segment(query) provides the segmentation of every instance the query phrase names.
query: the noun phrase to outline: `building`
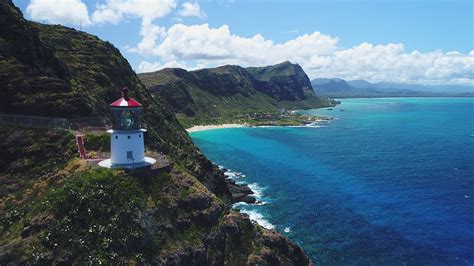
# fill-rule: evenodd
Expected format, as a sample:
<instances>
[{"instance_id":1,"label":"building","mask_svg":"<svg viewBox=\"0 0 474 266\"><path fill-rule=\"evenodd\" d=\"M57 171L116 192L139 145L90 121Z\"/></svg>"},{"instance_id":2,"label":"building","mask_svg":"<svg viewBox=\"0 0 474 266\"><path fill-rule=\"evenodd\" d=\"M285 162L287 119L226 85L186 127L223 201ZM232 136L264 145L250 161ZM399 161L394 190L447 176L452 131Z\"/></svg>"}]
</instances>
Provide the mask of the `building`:
<instances>
[{"instance_id":1,"label":"building","mask_svg":"<svg viewBox=\"0 0 474 266\"><path fill-rule=\"evenodd\" d=\"M156 162L154 158L145 157L144 138L144 133L147 131L141 127L141 104L128 96L128 88L124 87L122 91L122 97L110 105L112 116L112 129L107 131L111 137L111 154L110 158L99 162L99 166L110 168L123 168L132 170L137 168L148 167Z\"/></svg>"}]
</instances>

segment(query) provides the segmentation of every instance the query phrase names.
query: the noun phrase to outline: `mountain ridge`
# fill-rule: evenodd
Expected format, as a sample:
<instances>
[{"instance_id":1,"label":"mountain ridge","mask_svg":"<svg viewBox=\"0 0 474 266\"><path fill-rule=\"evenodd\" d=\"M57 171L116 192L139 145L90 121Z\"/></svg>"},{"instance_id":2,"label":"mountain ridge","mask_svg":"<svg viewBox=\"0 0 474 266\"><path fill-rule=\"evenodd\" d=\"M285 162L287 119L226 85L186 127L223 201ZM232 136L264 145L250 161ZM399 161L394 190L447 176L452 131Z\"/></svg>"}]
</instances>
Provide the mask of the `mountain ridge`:
<instances>
[{"instance_id":1,"label":"mountain ridge","mask_svg":"<svg viewBox=\"0 0 474 266\"><path fill-rule=\"evenodd\" d=\"M309 79L300 66L287 61L276 65L264 67L251 67L245 68L234 65L228 65L191 71L177 68L166 68L158 71L147 73L140 73L139 77L153 94L161 96L178 116L183 115L190 117L222 117L255 112L276 112L281 108L314 108L333 105L331 100L320 98L314 93Z\"/></svg>"},{"instance_id":2,"label":"mountain ridge","mask_svg":"<svg viewBox=\"0 0 474 266\"><path fill-rule=\"evenodd\" d=\"M312 265L311 261L300 248L278 233L261 227L251 222L248 216L229 209L233 201L225 175L200 152L159 95L152 96L115 46L92 35L59 25L46 25L27 21L11 0L0 0L0 77L4 85L0 90L1 113L77 118L110 115L109 103L120 97L120 89L124 86L130 87L130 96L141 102L143 120L147 125L145 143L147 151L160 152L170 161L170 172L148 176L141 176L113 170L93 169L84 161L78 159L73 135L70 131L0 124L0 256L0 265L31 264L97 264L222 265L259 264ZM110 139L106 132L93 136L86 134L85 141L91 156L100 153Z\"/></svg>"}]
</instances>

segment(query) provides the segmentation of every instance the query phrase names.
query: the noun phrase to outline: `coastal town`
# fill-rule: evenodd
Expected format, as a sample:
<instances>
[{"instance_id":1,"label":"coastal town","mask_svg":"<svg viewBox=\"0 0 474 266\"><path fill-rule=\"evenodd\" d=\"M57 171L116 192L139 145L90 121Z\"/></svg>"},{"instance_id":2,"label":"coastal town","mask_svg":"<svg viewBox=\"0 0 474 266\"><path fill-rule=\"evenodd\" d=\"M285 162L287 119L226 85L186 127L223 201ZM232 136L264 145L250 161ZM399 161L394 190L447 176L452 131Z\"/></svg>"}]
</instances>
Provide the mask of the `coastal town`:
<instances>
[{"instance_id":1,"label":"coastal town","mask_svg":"<svg viewBox=\"0 0 474 266\"><path fill-rule=\"evenodd\" d=\"M260 113L256 112L238 116L231 117L207 118L202 119L198 118L193 119L193 124L187 127L187 132L192 132L211 129L242 127L253 127L276 126L305 126L312 125L316 123L328 121L333 119L329 117L309 115L300 114L296 111L289 111L285 110L278 113Z\"/></svg>"}]
</instances>

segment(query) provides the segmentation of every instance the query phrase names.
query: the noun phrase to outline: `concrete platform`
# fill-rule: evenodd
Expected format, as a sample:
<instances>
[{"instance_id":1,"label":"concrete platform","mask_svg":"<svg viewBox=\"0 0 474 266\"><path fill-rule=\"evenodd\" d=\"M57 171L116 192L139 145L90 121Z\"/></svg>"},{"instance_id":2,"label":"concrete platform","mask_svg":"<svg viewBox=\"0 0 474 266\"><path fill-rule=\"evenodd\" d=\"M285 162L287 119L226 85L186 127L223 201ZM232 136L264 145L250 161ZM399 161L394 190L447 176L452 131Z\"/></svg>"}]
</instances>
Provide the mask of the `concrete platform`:
<instances>
[{"instance_id":1,"label":"concrete platform","mask_svg":"<svg viewBox=\"0 0 474 266\"><path fill-rule=\"evenodd\" d=\"M151 168L153 164L157 163L156 162L156 159L149 157L145 157L145 161L137 163L113 165L110 159L106 159L99 162L98 165L102 167L109 168L115 168L133 170L140 168Z\"/></svg>"}]
</instances>

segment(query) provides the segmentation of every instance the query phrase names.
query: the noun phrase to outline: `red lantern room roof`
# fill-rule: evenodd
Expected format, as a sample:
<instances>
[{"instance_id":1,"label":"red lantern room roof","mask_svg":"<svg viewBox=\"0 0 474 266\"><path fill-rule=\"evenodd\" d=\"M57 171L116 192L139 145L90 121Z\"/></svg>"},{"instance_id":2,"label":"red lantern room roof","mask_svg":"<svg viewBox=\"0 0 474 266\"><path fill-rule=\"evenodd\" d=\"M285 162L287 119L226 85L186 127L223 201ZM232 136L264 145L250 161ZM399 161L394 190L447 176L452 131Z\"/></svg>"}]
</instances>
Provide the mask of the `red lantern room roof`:
<instances>
[{"instance_id":1,"label":"red lantern room roof","mask_svg":"<svg viewBox=\"0 0 474 266\"><path fill-rule=\"evenodd\" d=\"M133 99L128 96L128 88L126 87L125 86L122 90L122 97L111 104L109 105L112 107L135 107L141 107L142 105L140 103Z\"/></svg>"}]
</instances>

